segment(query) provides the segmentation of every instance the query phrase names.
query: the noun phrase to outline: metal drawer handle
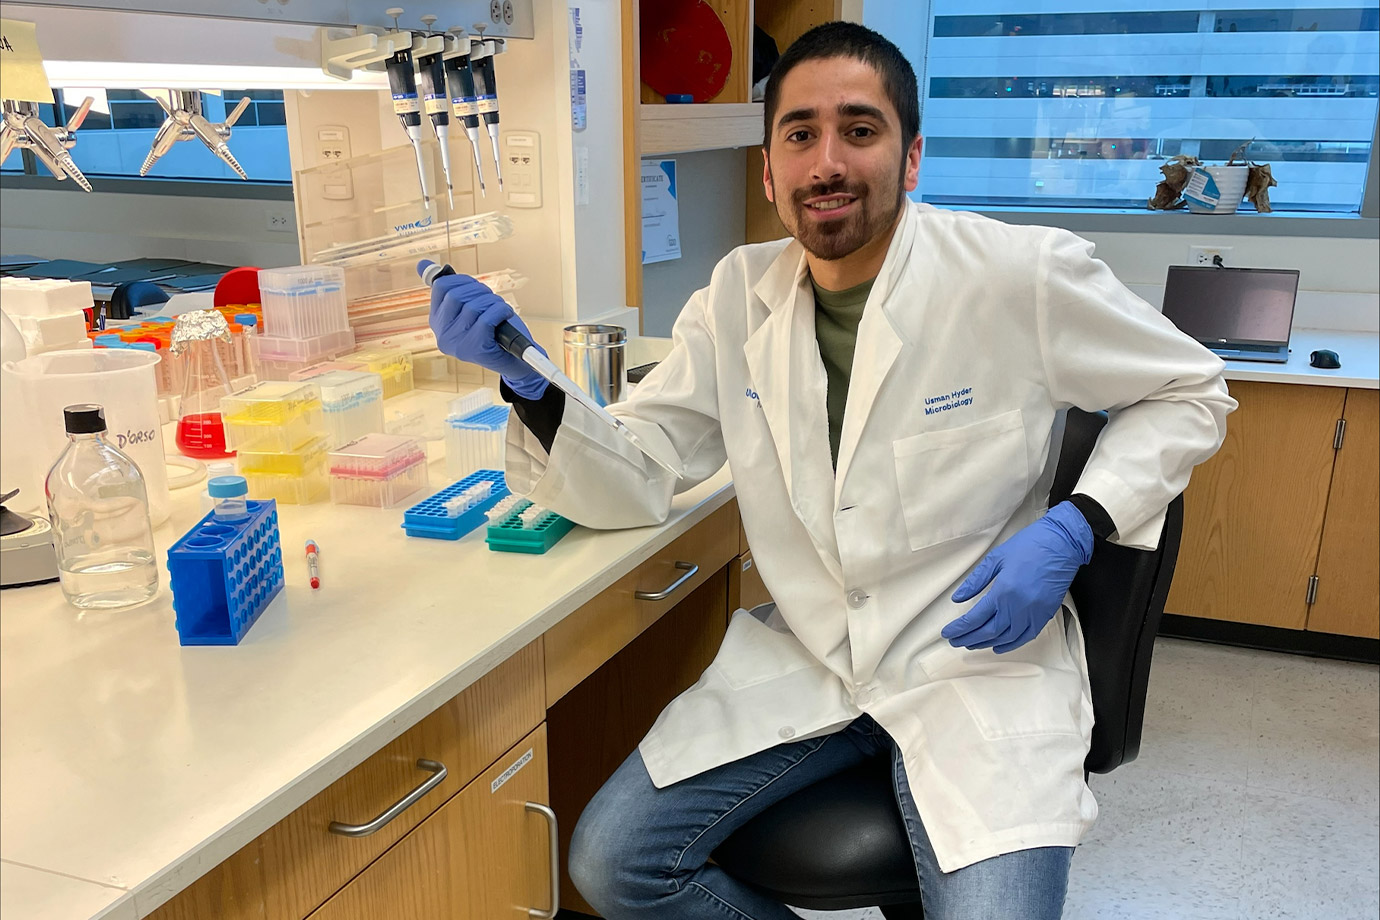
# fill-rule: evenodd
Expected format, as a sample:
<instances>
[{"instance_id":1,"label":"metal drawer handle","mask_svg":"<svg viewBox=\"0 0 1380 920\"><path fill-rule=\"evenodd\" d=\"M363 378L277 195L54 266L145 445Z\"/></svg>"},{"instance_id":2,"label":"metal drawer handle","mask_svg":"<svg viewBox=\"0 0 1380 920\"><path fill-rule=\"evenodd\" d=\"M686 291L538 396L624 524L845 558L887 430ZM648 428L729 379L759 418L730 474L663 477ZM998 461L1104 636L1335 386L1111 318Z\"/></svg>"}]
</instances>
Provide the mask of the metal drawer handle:
<instances>
[{"instance_id":1,"label":"metal drawer handle","mask_svg":"<svg viewBox=\"0 0 1380 920\"><path fill-rule=\"evenodd\" d=\"M541 814L547 820L549 832L551 908L545 911L529 907L529 916L541 920L553 920L559 910L560 875L559 866L559 842L557 817L553 810L544 804L527 802L524 807L530 812Z\"/></svg>"},{"instance_id":2,"label":"metal drawer handle","mask_svg":"<svg viewBox=\"0 0 1380 920\"><path fill-rule=\"evenodd\" d=\"M328 828L331 833L351 837L363 837L372 835L385 826L442 782L447 777L447 768L439 762L420 758L416 763L417 767L432 774L428 778L382 813L365 824L353 825L332 820Z\"/></svg>"},{"instance_id":3,"label":"metal drawer handle","mask_svg":"<svg viewBox=\"0 0 1380 920\"><path fill-rule=\"evenodd\" d=\"M635 591L635 599L646 601L660 601L669 597L699 572L699 565L677 560L675 564L676 569L686 571L683 575L663 590L656 592Z\"/></svg>"}]
</instances>

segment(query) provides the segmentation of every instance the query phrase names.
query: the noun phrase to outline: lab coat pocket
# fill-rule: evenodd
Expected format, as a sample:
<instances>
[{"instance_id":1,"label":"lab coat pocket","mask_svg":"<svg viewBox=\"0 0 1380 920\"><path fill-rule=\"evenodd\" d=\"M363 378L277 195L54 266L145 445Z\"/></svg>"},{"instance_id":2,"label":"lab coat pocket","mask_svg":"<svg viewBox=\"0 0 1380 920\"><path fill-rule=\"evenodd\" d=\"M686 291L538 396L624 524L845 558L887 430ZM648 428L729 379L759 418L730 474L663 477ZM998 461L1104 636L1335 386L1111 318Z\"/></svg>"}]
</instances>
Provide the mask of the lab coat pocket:
<instances>
[{"instance_id":1,"label":"lab coat pocket","mask_svg":"<svg viewBox=\"0 0 1380 920\"><path fill-rule=\"evenodd\" d=\"M967 673L951 678L952 684L985 738L995 740L1045 734L1081 734L1083 721L1084 691L1082 674L1067 662L1063 624L1052 623L1034 639L1019 649L1001 656L981 654Z\"/></svg>"},{"instance_id":2,"label":"lab coat pocket","mask_svg":"<svg viewBox=\"0 0 1380 920\"><path fill-rule=\"evenodd\" d=\"M1021 410L1017 409L958 428L927 432L892 442L901 505L911 549L916 551L991 528L1005 522L1025 498L1029 477L1025 436Z\"/></svg>"},{"instance_id":3,"label":"lab coat pocket","mask_svg":"<svg viewBox=\"0 0 1380 920\"><path fill-rule=\"evenodd\" d=\"M768 615L766 623L759 617L766 604L751 612L741 609L735 612L712 666L729 686L736 689L749 687L819 664L779 617Z\"/></svg>"}]
</instances>

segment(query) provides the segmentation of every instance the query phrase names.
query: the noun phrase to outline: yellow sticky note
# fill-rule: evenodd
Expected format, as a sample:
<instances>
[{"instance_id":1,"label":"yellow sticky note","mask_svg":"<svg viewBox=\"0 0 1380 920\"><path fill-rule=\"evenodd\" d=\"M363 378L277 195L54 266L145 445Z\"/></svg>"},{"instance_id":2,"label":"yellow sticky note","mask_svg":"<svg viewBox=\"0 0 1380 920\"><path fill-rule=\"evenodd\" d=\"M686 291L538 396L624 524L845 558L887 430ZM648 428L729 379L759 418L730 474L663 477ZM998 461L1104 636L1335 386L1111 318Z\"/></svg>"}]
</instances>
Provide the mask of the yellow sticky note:
<instances>
[{"instance_id":1,"label":"yellow sticky note","mask_svg":"<svg viewBox=\"0 0 1380 920\"><path fill-rule=\"evenodd\" d=\"M48 82L36 38L36 26L32 23L3 19L0 24L0 96L7 99L53 104L53 94Z\"/></svg>"}]
</instances>

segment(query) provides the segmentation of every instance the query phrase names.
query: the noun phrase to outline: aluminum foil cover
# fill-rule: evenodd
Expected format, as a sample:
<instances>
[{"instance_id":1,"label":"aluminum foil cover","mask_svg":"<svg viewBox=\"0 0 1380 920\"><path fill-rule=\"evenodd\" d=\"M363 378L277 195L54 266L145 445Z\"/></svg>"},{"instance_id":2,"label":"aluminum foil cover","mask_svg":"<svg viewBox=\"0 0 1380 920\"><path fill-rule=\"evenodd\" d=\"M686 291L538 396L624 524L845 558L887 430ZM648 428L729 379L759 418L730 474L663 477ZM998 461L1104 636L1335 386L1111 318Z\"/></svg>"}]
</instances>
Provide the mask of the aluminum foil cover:
<instances>
[{"instance_id":1,"label":"aluminum foil cover","mask_svg":"<svg viewBox=\"0 0 1380 920\"><path fill-rule=\"evenodd\" d=\"M171 336L171 352L174 356L183 354L192 342L204 340L219 339L227 343L232 342L232 336L226 319L219 311L207 309L184 312L177 317Z\"/></svg>"}]
</instances>

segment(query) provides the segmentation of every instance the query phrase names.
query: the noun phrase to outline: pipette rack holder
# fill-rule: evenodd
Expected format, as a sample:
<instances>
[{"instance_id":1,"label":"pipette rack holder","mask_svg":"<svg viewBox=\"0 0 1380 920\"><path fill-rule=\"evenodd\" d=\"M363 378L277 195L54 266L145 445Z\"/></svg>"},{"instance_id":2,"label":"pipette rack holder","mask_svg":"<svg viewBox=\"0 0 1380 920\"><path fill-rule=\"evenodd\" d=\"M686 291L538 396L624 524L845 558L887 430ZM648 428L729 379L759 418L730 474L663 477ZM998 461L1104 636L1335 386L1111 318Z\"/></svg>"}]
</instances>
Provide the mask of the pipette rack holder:
<instances>
[{"instance_id":1,"label":"pipette rack holder","mask_svg":"<svg viewBox=\"0 0 1380 920\"><path fill-rule=\"evenodd\" d=\"M243 521L231 523L217 521L212 511L169 548L168 563L176 627L181 645L237 645L272 600L284 587L284 574L275 501L248 501L249 517Z\"/></svg>"},{"instance_id":2,"label":"pipette rack holder","mask_svg":"<svg viewBox=\"0 0 1380 920\"><path fill-rule=\"evenodd\" d=\"M574 527L574 522L553 512L547 511L538 519L533 527L524 527L519 515L533 504L526 499L515 505L511 513L497 523L490 524L487 529L486 542L492 551L529 554L544 554Z\"/></svg>"},{"instance_id":3,"label":"pipette rack holder","mask_svg":"<svg viewBox=\"0 0 1380 920\"><path fill-rule=\"evenodd\" d=\"M497 470L478 470L405 511L402 527L409 536L437 539L456 540L487 523L485 512L510 494L502 472ZM471 486L486 481L494 483L490 497L457 517L451 517L445 509L446 501L459 495Z\"/></svg>"}]
</instances>

